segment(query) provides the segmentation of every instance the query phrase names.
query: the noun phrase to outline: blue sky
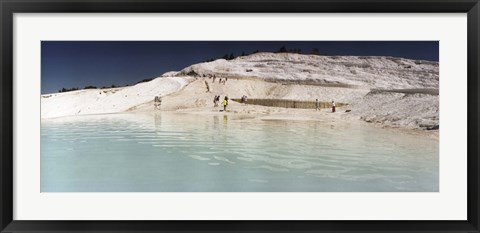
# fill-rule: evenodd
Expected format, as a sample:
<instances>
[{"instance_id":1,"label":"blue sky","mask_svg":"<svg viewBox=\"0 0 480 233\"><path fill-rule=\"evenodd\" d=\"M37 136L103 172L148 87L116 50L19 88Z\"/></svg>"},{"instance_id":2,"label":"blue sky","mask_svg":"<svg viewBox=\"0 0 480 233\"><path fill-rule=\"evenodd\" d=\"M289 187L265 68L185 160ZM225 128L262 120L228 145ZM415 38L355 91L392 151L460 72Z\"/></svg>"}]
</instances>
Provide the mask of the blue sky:
<instances>
[{"instance_id":1,"label":"blue sky","mask_svg":"<svg viewBox=\"0 0 480 233\"><path fill-rule=\"evenodd\" d=\"M301 49L302 53L310 53L313 48L318 48L321 54L330 55L388 56L400 57L413 59L439 61L439 41L433 41L41 41L41 79L42 83L41 90L42 94L57 92L59 89L76 87L81 89L90 85L99 87L112 85L121 86L132 84L144 79L155 78L168 71L177 71L192 64L202 62L212 58L216 59L232 53L236 56L258 50L262 52L273 52L284 46L288 49Z\"/></svg>"}]
</instances>

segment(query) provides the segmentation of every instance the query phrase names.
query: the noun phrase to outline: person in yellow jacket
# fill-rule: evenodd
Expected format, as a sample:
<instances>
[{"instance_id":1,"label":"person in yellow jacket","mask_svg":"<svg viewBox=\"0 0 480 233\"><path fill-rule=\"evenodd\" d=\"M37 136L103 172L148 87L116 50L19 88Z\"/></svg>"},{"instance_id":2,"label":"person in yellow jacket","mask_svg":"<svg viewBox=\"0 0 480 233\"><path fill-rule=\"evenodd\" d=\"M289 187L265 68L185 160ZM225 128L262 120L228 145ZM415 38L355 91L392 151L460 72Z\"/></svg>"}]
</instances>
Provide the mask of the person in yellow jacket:
<instances>
[{"instance_id":1,"label":"person in yellow jacket","mask_svg":"<svg viewBox=\"0 0 480 233\"><path fill-rule=\"evenodd\" d=\"M224 99L223 103L224 109L225 112L226 110L226 106L227 108L228 103L227 99Z\"/></svg>"}]
</instances>

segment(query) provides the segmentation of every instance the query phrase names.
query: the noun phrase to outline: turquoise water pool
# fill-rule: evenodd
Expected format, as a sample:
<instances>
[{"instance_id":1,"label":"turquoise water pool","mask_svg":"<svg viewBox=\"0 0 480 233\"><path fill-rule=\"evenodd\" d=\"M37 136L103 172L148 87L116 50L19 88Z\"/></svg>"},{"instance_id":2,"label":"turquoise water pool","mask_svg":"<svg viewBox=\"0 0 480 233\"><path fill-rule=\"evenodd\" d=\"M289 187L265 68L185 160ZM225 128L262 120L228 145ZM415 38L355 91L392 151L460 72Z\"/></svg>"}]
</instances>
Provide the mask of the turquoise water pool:
<instances>
[{"instance_id":1,"label":"turquoise water pool","mask_svg":"<svg viewBox=\"0 0 480 233\"><path fill-rule=\"evenodd\" d=\"M161 112L156 114L116 114L72 117L42 120L41 131L41 192L241 192L401 192L406 191L435 192L439 191L439 145L437 140L361 124L343 124L312 121L266 120L253 119L249 116L225 115L221 113L202 115Z\"/></svg>"}]
</instances>

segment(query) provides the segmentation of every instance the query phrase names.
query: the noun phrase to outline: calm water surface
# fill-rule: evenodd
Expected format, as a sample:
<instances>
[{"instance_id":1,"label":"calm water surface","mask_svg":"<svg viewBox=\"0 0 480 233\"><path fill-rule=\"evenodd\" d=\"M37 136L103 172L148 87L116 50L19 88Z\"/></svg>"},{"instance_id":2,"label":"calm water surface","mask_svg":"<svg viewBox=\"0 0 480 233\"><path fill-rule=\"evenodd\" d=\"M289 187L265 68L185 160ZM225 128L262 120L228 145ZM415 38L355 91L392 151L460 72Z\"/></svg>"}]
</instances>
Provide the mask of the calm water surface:
<instances>
[{"instance_id":1,"label":"calm water surface","mask_svg":"<svg viewBox=\"0 0 480 233\"><path fill-rule=\"evenodd\" d=\"M217 192L242 191L252 192L329 191L357 191L377 192L420 191L437 192L439 188L439 145L437 140L411 135L359 124L335 125L323 122L302 121L265 120L249 119L245 116L203 115L168 113L152 114L117 114L88 116L43 120L41 130L41 192L144 192L213 191Z\"/></svg>"}]
</instances>

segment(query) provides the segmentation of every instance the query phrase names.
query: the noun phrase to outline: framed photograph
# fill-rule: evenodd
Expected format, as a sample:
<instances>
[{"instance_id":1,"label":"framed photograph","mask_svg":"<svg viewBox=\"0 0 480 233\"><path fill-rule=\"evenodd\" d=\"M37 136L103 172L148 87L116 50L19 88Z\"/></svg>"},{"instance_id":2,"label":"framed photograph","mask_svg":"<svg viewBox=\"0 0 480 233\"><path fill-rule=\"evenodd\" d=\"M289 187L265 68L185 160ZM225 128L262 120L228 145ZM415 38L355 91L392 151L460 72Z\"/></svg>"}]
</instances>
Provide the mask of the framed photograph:
<instances>
[{"instance_id":1,"label":"framed photograph","mask_svg":"<svg viewBox=\"0 0 480 233\"><path fill-rule=\"evenodd\" d=\"M297 3L293 1L145 1L0 1L1 12L2 128L0 187L1 232L65 232L74 231L97 232L127 231L176 232L276 232L318 231L323 232L479 232L478 177L478 129L479 0L457 1L317 1Z\"/></svg>"}]
</instances>

